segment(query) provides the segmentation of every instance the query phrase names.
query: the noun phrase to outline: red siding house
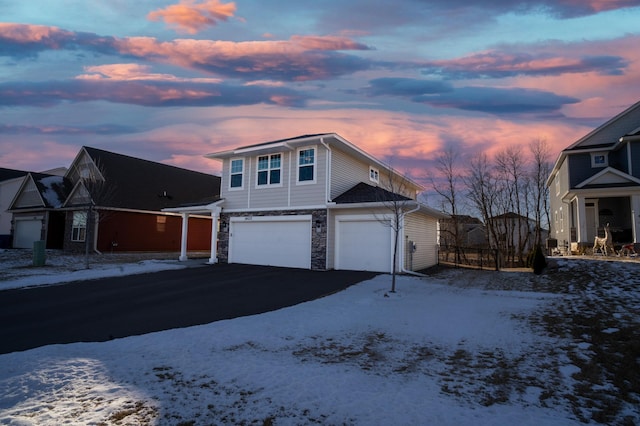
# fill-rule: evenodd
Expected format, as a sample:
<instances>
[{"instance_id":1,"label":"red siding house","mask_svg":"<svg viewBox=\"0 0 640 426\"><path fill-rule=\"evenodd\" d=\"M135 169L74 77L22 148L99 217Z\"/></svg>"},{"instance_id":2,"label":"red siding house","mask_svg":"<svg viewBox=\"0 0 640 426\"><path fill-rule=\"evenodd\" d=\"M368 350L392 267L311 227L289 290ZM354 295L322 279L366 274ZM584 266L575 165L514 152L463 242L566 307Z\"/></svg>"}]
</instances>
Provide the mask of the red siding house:
<instances>
[{"instance_id":1,"label":"red siding house","mask_svg":"<svg viewBox=\"0 0 640 426\"><path fill-rule=\"evenodd\" d=\"M47 241L47 247L79 252L88 249L99 252L134 251L179 251L181 247L182 216L162 210L193 203L200 204L215 201L220 190L220 177L88 147L82 147L65 175L55 186L55 194L42 185L37 186L38 179L26 179L11 207L15 222L37 216L39 211L48 211L47 217L63 217L54 224L43 224L38 238ZM188 218L189 251L209 250L212 226L211 217L193 215Z\"/></svg>"}]
</instances>

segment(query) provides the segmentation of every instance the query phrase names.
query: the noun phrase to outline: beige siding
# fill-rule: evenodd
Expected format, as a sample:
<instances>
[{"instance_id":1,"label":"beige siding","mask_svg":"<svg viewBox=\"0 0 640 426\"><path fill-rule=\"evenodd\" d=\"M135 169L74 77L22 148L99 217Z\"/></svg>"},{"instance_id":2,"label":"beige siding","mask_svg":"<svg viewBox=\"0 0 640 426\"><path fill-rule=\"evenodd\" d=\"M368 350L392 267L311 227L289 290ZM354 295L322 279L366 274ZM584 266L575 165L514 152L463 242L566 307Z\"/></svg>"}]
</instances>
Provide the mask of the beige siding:
<instances>
[{"instance_id":1,"label":"beige siding","mask_svg":"<svg viewBox=\"0 0 640 426\"><path fill-rule=\"evenodd\" d=\"M326 149L318 145L312 145L316 148L315 183L297 183L297 160L298 150L282 152L281 186L257 187L257 155L249 157L244 157L243 189L230 189L229 185L230 177L229 172L231 159L224 159L222 172L221 195L225 200L225 209L229 210L240 209L275 209L317 206L326 204Z\"/></svg>"},{"instance_id":2,"label":"beige siding","mask_svg":"<svg viewBox=\"0 0 640 426\"><path fill-rule=\"evenodd\" d=\"M391 183L391 172L369 163L360 161L337 149L333 149L332 154L332 165L331 198L332 200L357 184L363 182L372 185L381 187L394 192L400 193L413 199L417 198L417 192L415 188L402 181L401 176L393 175L394 179ZM372 166L379 171L378 183L371 181L369 176L370 166Z\"/></svg>"},{"instance_id":3,"label":"beige siding","mask_svg":"<svg viewBox=\"0 0 640 426\"><path fill-rule=\"evenodd\" d=\"M361 162L341 151L337 149L332 149L331 180L331 192L330 196L332 200L338 196L351 188L360 182L364 182L372 184L369 179L369 168L370 164Z\"/></svg>"},{"instance_id":4,"label":"beige siding","mask_svg":"<svg viewBox=\"0 0 640 426\"><path fill-rule=\"evenodd\" d=\"M327 151L325 147L321 145L311 145L302 149L314 147L316 150L315 179L315 183L297 183L298 167L297 169L298 150L293 151L292 171L291 182L291 207L312 206L325 205L327 201L326 186L327 158Z\"/></svg>"},{"instance_id":5,"label":"beige siding","mask_svg":"<svg viewBox=\"0 0 640 426\"><path fill-rule=\"evenodd\" d=\"M437 219L424 214L415 213L406 216L405 221L403 246L404 250L404 267L408 270L418 271L438 264L437 237ZM409 251L409 246L408 241L412 241L416 245L416 250L412 255Z\"/></svg>"}]
</instances>

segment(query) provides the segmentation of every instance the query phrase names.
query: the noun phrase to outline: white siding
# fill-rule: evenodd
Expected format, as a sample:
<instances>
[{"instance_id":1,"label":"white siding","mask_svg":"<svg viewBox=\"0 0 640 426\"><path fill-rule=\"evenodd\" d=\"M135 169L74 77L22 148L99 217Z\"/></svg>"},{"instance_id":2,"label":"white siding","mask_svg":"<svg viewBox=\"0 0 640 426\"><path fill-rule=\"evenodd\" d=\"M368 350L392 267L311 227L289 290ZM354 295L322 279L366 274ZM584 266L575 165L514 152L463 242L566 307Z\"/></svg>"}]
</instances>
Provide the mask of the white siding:
<instances>
[{"instance_id":1,"label":"white siding","mask_svg":"<svg viewBox=\"0 0 640 426\"><path fill-rule=\"evenodd\" d=\"M405 217L404 232L405 237L401 244L404 250L405 268L409 270L418 271L436 265L438 261L437 236L437 220L430 216L418 213L413 213ZM415 242L416 250L413 254L412 260L408 248L407 240Z\"/></svg>"}]
</instances>

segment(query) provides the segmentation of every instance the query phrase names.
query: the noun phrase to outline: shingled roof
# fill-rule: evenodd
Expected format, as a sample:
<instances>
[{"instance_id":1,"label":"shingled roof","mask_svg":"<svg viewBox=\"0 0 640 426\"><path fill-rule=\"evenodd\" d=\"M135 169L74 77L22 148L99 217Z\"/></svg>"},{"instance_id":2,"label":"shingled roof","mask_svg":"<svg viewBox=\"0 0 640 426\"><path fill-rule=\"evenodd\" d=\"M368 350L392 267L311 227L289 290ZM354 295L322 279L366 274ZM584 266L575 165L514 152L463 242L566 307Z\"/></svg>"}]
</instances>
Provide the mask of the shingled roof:
<instances>
[{"instance_id":1,"label":"shingled roof","mask_svg":"<svg viewBox=\"0 0 640 426\"><path fill-rule=\"evenodd\" d=\"M220 177L164 164L88 147L83 147L103 174L110 189L110 196L98 204L103 207L125 208L143 210L158 211L168 208L191 204L207 204L219 199L220 191Z\"/></svg>"},{"instance_id":2,"label":"shingled roof","mask_svg":"<svg viewBox=\"0 0 640 426\"><path fill-rule=\"evenodd\" d=\"M0 168L0 182L8 180L25 176L29 173L26 171L17 170L5 168Z\"/></svg>"},{"instance_id":3,"label":"shingled roof","mask_svg":"<svg viewBox=\"0 0 640 426\"><path fill-rule=\"evenodd\" d=\"M362 182L357 184L353 187L341 194L333 200L337 204L359 203L374 202L382 202L405 201L412 201L412 199L408 197L395 193L391 192L379 187L375 187Z\"/></svg>"},{"instance_id":4,"label":"shingled roof","mask_svg":"<svg viewBox=\"0 0 640 426\"><path fill-rule=\"evenodd\" d=\"M72 184L68 179L61 176L39 173L30 173L31 176L47 208L58 208L64 203L72 188Z\"/></svg>"}]
</instances>

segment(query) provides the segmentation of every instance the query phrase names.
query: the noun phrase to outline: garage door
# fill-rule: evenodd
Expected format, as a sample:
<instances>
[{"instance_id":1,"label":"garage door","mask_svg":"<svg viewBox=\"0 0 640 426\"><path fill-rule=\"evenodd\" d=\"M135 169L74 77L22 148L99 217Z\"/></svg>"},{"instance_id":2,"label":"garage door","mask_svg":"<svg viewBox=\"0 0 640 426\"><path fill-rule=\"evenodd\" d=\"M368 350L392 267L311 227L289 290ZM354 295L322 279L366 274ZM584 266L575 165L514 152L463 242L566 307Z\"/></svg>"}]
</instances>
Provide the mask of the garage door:
<instances>
[{"instance_id":1,"label":"garage door","mask_svg":"<svg viewBox=\"0 0 640 426\"><path fill-rule=\"evenodd\" d=\"M293 220L289 219L285 220L281 217L254 217L250 220L232 221L229 248L229 262L259 265L290 267L311 269L311 221L310 217Z\"/></svg>"},{"instance_id":2,"label":"garage door","mask_svg":"<svg viewBox=\"0 0 640 426\"><path fill-rule=\"evenodd\" d=\"M338 218L336 224L336 248L335 259L336 269L349 270L357 270L381 272L391 272L392 256L392 231L388 221L383 223L375 219L365 220L350 220Z\"/></svg>"},{"instance_id":3,"label":"garage door","mask_svg":"<svg viewBox=\"0 0 640 426\"><path fill-rule=\"evenodd\" d=\"M15 225L13 248L33 248L33 242L41 239L42 220L16 220Z\"/></svg>"}]
</instances>

